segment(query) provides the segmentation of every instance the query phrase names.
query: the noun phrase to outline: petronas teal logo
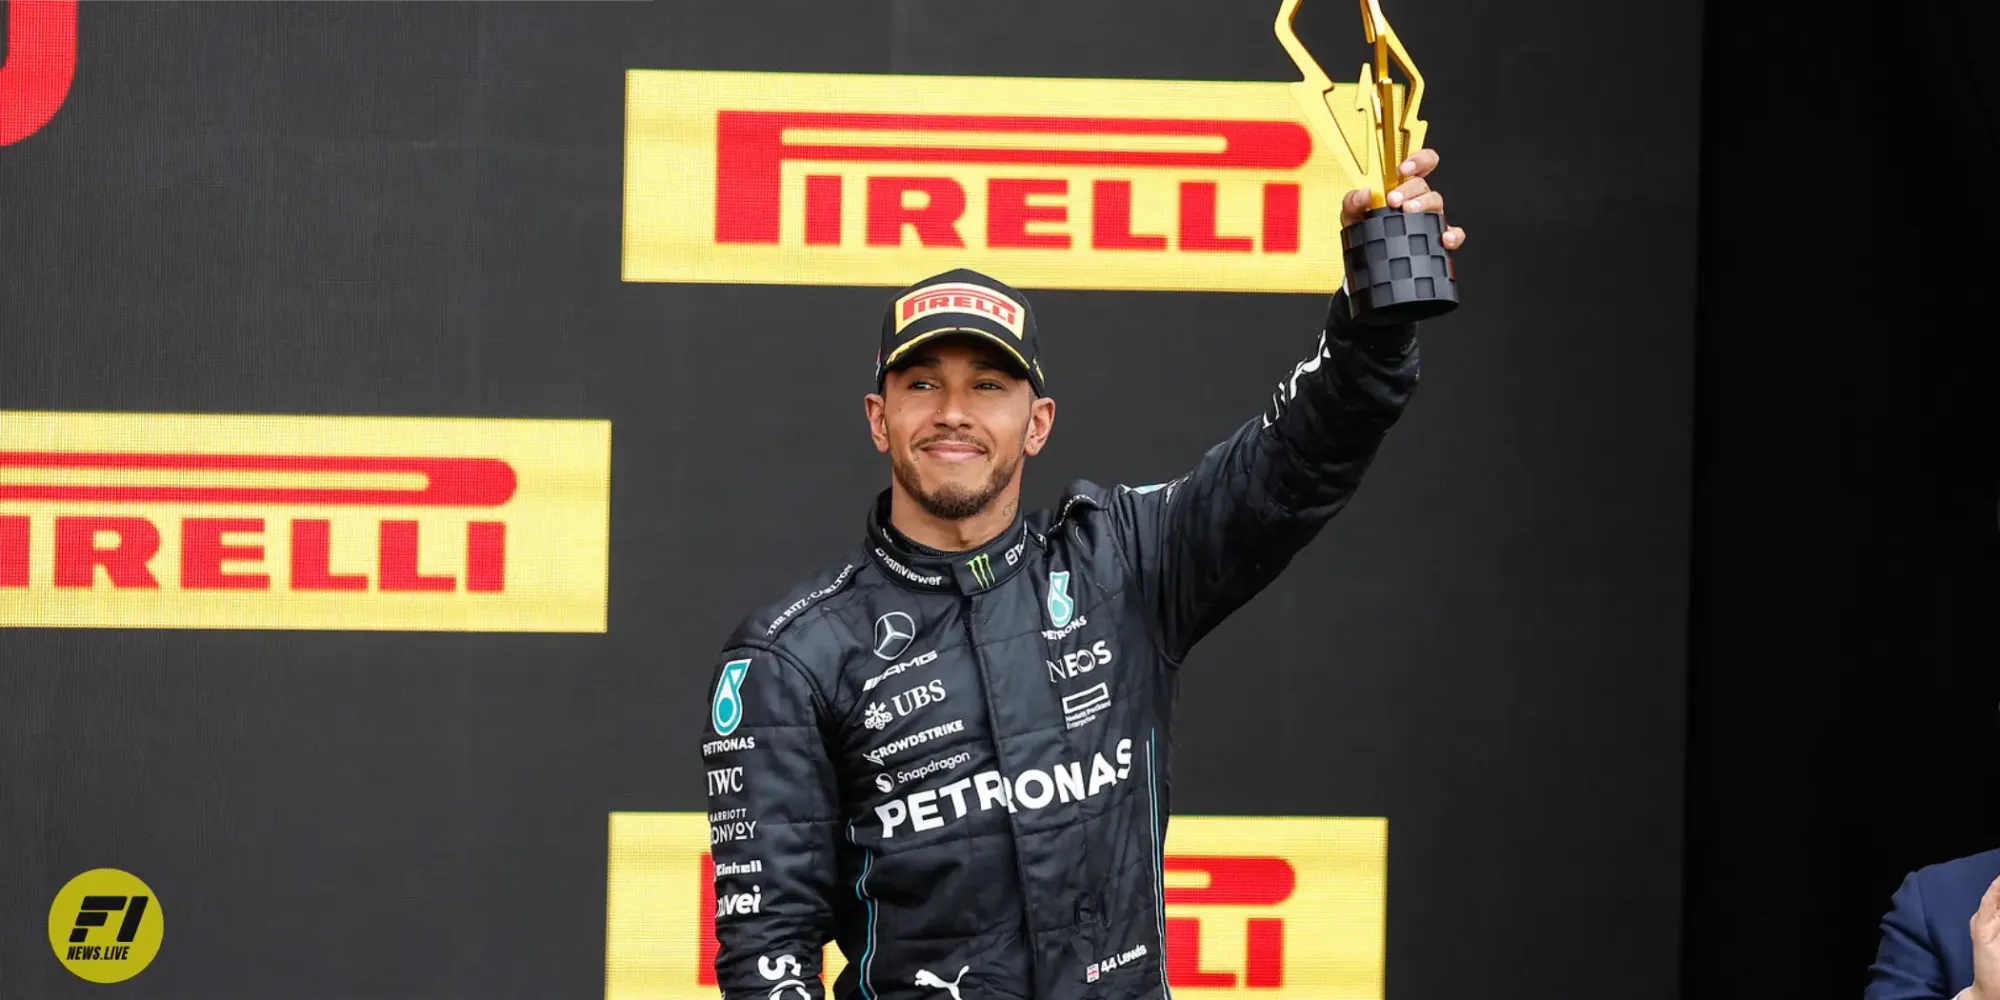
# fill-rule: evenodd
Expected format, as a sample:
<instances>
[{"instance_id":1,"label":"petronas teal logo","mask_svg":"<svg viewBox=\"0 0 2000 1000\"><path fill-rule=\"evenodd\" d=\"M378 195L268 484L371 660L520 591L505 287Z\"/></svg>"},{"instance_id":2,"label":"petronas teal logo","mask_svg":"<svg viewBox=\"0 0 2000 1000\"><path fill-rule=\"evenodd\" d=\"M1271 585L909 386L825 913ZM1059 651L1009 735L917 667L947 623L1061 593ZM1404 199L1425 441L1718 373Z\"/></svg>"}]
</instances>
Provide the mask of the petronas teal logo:
<instances>
[{"instance_id":1,"label":"petronas teal logo","mask_svg":"<svg viewBox=\"0 0 2000 1000\"><path fill-rule=\"evenodd\" d=\"M1068 592L1070 573L1066 571L1050 573L1046 602L1047 610L1052 626L1060 628L1068 624L1074 611L1074 603Z\"/></svg>"},{"instance_id":2,"label":"petronas teal logo","mask_svg":"<svg viewBox=\"0 0 2000 1000\"><path fill-rule=\"evenodd\" d=\"M717 735L728 736L736 730L743 717L743 705L741 700L740 689L752 660L744 659L725 663L714 694L712 704L712 724Z\"/></svg>"}]
</instances>

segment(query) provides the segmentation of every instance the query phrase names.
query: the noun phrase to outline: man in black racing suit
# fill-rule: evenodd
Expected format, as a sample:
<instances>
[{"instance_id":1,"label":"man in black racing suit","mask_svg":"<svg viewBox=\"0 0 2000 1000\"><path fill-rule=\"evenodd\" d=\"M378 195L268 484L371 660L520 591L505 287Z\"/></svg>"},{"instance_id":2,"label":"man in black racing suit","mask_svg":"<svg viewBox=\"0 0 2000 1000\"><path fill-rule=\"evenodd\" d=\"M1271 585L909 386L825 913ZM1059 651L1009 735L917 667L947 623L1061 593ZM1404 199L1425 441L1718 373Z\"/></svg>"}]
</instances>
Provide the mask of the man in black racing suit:
<instances>
[{"instance_id":1,"label":"man in black racing suit","mask_svg":"<svg viewBox=\"0 0 2000 1000\"><path fill-rule=\"evenodd\" d=\"M868 512L865 541L847 560L741 624L719 658L703 741L715 876L718 984L727 1000L817 1000L824 944L835 940L849 963L833 987L839 1000L1151 1000L1166 997L1162 851L1170 809L1171 723L1180 663L1197 640L1268 584L1347 502L1419 379L1414 327L1361 327L1338 292L1315 351L1284 376L1269 405L1173 483L1134 488L1073 483L1053 511L1019 514L1020 469L1053 427L1031 307L1014 288L961 269L915 284L895 298L884 321L877 390L865 399L875 445L892 459L892 483ZM1421 151L1389 203L1415 211L1442 211L1425 179L1438 161ZM1345 226L1367 209L1352 193L1342 207ZM1444 240L1453 249L1465 238L1454 226Z\"/></svg>"}]
</instances>

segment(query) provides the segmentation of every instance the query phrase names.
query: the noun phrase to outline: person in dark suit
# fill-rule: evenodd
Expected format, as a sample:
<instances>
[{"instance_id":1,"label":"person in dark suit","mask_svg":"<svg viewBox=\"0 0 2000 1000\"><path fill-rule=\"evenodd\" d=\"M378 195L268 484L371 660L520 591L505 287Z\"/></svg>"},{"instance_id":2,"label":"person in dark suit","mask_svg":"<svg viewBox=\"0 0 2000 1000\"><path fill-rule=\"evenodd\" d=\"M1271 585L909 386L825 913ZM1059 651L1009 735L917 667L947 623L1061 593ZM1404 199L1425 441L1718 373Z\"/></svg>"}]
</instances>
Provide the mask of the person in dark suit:
<instances>
[{"instance_id":1,"label":"person in dark suit","mask_svg":"<svg viewBox=\"0 0 2000 1000\"><path fill-rule=\"evenodd\" d=\"M2000 849L1927 867L1909 874L1892 898L1892 907L1882 920L1882 936L1865 993L1865 1000L2000 1000Z\"/></svg>"}]
</instances>

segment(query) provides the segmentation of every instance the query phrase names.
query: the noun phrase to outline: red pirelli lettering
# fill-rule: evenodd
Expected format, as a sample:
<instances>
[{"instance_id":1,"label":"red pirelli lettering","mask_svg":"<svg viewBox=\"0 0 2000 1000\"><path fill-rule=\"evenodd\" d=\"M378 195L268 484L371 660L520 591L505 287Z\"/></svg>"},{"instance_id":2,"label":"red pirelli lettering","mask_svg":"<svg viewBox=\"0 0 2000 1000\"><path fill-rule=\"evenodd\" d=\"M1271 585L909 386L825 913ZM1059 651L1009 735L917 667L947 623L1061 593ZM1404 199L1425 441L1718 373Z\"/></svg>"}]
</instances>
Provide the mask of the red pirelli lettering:
<instances>
[{"instance_id":1,"label":"red pirelli lettering","mask_svg":"<svg viewBox=\"0 0 2000 1000\"><path fill-rule=\"evenodd\" d=\"M783 164L790 162L930 163L1292 170L1306 163L1313 147L1310 134L1299 122L1253 120L749 111L718 111L715 195L715 238L718 243L773 244L779 242ZM1187 137L1220 140L1220 150L1149 150L1116 148L1116 142L1055 148L1000 146L789 142L787 129L815 131L1092 136L1114 139L1121 137ZM808 242L827 244L830 218L837 236L839 186L808 181ZM871 210L870 245L882 238ZM952 181L961 201L965 192ZM947 213L933 208L933 218Z\"/></svg>"},{"instance_id":2,"label":"red pirelli lettering","mask_svg":"<svg viewBox=\"0 0 2000 1000\"><path fill-rule=\"evenodd\" d=\"M181 589L269 590L270 576L259 573L225 573L224 562L231 561L262 563L264 556L262 545L230 544L225 539L226 534L261 534L264 528L263 519L245 518L219 519L189 518L182 523Z\"/></svg>"},{"instance_id":3,"label":"red pirelli lettering","mask_svg":"<svg viewBox=\"0 0 2000 1000\"><path fill-rule=\"evenodd\" d=\"M1236 906L1271 907L1287 901L1296 889L1296 871L1285 858L1268 856L1170 856L1164 859L1164 871L1206 875L1205 884L1197 886L1167 886L1164 894L1167 905ZM1199 917L1174 917L1166 919L1166 949L1169 986L1231 988L1238 984L1238 972L1205 968L1202 959ZM1284 986L1284 921L1278 918L1254 917L1247 920L1245 958L1240 980L1248 988L1278 988Z\"/></svg>"},{"instance_id":4,"label":"red pirelli lettering","mask_svg":"<svg viewBox=\"0 0 2000 1000\"><path fill-rule=\"evenodd\" d=\"M38 131L53 118L65 99L73 81L77 55L77 0L10 0L5 5L7 13L6 50L0 52L0 146L12 144Z\"/></svg>"},{"instance_id":5,"label":"red pirelli lettering","mask_svg":"<svg viewBox=\"0 0 2000 1000\"><path fill-rule=\"evenodd\" d=\"M498 507L513 498L518 477L508 462L487 458L48 452L0 452L0 469L123 471L262 472L277 474L414 474L424 476L424 485L416 488L82 484L55 482L0 482L0 500L179 503L477 507Z\"/></svg>"},{"instance_id":6,"label":"red pirelli lettering","mask_svg":"<svg viewBox=\"0 0 2000 1000\"><path fill-rule=\"evenodd\" d=\"M158 589L158 582L147 565L160 549L161 536L157 528L145 518L121 517L66 516L55 519L55 583L57 587L86 588L93 586L96 568L103 567L114 587L124 589ZM99 545L101 535L111 535L114 540L108 547Z\"/></svg>"}]
</instances>

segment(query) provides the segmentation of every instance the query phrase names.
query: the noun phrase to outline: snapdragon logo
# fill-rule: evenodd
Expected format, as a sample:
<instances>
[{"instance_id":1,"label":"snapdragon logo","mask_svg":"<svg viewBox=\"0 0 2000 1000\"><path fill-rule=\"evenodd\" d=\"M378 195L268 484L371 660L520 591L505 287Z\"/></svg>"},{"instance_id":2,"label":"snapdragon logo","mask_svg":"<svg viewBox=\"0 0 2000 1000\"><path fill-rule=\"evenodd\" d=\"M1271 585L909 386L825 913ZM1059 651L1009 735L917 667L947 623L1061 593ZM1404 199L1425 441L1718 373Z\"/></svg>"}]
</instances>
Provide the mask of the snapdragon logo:
<instances>
[{"instance_id":1,"label":"snapdragon logo","mask_svg":"<svg viewBox=\"0 0 2000 1000\"><path fill-rule=\"evenodd\" d=\"M973 812L966 795L972 791L980 812L1000 807L1011 813L1025 810L1038 810L1058 801L1068 803L1091 797L1129 777L1132 740L1122 738L1115 749L1116 767L1100 751L1087 762L1072 762L1047 770L1032 768L1010 778L995 770L984 771L937 789L921 791L875 806L884 841L893 838L897 829L906 825L914 832L938 829ZM953 807L947 816L940 802L948 798Z\"/></svg>"},{"instance_id":2,"label":"snapdragon logo","mask_svg":"<svg viewBox=\"0 0 2000 1000\"><path fill-rule=\"evenodd\" d=\"M900 784L923 779L941 771L951 770L969 761L971 756L970 752L961 752L954 755L936 760L909 770L896 772L895 783Z\"/></svg>"}]
</instances>

